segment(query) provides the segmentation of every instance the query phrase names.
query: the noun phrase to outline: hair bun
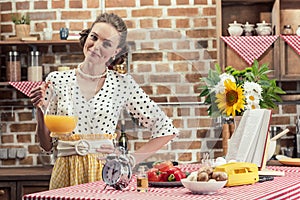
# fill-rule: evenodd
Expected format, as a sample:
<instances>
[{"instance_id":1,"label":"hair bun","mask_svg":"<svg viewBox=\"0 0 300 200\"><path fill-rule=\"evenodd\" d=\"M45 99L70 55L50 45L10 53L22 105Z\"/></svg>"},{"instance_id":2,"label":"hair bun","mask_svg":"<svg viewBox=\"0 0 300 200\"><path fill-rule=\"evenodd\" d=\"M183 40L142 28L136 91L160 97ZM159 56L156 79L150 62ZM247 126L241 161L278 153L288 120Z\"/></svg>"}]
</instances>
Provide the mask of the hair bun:
<instances>
[{"instance_id":1,"label":"hair bun","mask_svg":"<svg viewBox=\"0 0 300 200\"><path fill-rule=\"evenodd\" d=\"M91 29L84 29L79 33L80 37L79 42L80 40L80 45L83 47L87 38L89 33L90 33Z\"/></svg>"}]
</instances>

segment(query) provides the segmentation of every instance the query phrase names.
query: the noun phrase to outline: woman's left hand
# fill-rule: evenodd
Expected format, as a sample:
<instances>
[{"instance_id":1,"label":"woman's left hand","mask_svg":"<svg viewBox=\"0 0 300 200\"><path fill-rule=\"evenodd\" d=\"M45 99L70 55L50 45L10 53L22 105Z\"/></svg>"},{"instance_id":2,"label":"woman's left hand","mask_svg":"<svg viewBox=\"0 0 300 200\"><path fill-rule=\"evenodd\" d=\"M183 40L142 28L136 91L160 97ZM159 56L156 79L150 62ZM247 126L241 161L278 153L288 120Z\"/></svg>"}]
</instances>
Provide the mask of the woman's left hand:
<instances>
[{"instance_id":1,"label":"woman's left hand","mask_svg":"<svg viewBox=\"0 0 300 200\"><path fill-rule=\"evenodd\" d=\"M109 154L113 153L115 149L113 145L107 144L103 144L99 147L101 148L96 149L97 152L105 154ZM104 155L103 155L105 160L105 158L107 157ZM100 158L101 160L101 157Z\"/></svg>"}]
</instances>

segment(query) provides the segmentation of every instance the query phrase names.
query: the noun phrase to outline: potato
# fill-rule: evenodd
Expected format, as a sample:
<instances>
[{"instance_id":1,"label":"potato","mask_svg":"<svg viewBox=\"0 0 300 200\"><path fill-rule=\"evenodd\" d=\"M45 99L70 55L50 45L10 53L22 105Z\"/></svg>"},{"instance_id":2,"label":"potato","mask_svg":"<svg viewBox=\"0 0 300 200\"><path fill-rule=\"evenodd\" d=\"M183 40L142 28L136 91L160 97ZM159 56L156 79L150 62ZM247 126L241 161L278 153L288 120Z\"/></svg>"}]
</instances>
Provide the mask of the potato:
<instances>
[{"instance_id":1,"label":"potato","mask_svg":"<svg viewBox=\"0 0 300 200\"><path fill-rule=\"evenodd\" d=\"M213 172L212 177L214 179L217 181L224 181L228 179L227 173L223 172Z\"/></svg>"},{"instance_id":2,"label":"potato","mask_svg":"<svg viewBox=\"0 0 300 200\"><path fill-rule=\"evenodd\" d=\"M207 172L203 171L201 172L199 172L197 177L197 181L207 182L209 180L209 176Z\"/></svg>"},{"instance_id":3,"label":"potato","mask_svg":"<svg viewBox=\"0 0 300 200\"><path fill-rule=\"evenodd\" d=\"M187 178L187 180L192 181L197 181L197 178L198 172L192 172Z\"/></svg>"},{"instance_id":4,"label":"potato","mask_svg":"<svg viewBox=\"0 0 300 200\"><path fill-rule=\"evenodd\" d=\"M213 168L209 166L206 166L202 167L197 171L202 172L204 171L205 172L210 176L211 176L213 172Z\"/></svg>"}]
</instances>

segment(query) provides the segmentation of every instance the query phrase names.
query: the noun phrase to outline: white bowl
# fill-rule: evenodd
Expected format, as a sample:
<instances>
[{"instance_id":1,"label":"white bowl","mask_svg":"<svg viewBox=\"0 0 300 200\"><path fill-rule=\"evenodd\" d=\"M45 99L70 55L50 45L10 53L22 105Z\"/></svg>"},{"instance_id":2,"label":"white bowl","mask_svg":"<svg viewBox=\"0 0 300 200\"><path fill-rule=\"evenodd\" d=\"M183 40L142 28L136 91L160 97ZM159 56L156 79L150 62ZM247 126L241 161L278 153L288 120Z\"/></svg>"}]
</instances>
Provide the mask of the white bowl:
<instances>
[{"instance_id":1,"label":"white bowl","mask_svg":"<svg viewBox=\"0 0 300 200\"><path fill-rule=\"evenodd\" d=\"M184 187L190 190L191 192L201 194L212 194L218 192L216 191L224 187L227 182L228 181L212 181L204 182L194 181L190 181L186 179L181 179L181 181Z\"/></svg>"}]
</instances>

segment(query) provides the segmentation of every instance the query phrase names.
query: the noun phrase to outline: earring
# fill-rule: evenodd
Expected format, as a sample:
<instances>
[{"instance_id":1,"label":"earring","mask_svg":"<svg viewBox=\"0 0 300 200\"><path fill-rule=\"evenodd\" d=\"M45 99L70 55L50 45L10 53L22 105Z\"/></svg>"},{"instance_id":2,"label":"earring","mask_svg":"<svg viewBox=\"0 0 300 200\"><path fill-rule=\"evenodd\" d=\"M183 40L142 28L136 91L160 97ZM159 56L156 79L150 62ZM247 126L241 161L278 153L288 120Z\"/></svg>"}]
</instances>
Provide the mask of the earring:
<instances>
[{"instance_id":1,"label":"earring","mask_svg":"<svg viewBox=\"0 0 300 200\"><path fill-rule=\"evenodd\" d=\"M112 60L115 60L115 54L112 58Z\"/></svg>"}]
</instances>

